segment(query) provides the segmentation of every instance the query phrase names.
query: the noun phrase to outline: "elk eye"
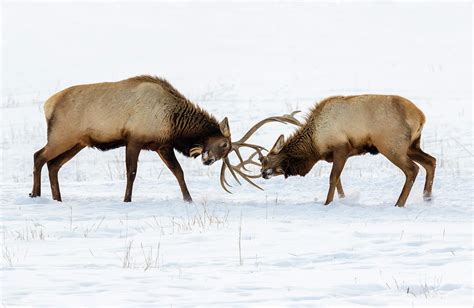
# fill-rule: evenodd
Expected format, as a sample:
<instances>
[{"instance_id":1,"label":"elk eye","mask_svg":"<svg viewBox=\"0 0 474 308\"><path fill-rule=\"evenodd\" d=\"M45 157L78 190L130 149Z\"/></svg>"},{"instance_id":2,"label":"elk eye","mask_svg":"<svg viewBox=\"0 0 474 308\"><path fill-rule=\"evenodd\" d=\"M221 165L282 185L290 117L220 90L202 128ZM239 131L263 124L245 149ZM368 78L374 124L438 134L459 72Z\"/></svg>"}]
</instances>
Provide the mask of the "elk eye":
<instances>
[{"instance_id":1,"label":"elk eye","mask_svg":"<svg viewBox=\"0 0 474 308\"><path fill-rule=\"evenodd\" d=\"M223 148L227 148L228 147L228 143L224 142L222 145Z\"/></svg>"}]
</instances>

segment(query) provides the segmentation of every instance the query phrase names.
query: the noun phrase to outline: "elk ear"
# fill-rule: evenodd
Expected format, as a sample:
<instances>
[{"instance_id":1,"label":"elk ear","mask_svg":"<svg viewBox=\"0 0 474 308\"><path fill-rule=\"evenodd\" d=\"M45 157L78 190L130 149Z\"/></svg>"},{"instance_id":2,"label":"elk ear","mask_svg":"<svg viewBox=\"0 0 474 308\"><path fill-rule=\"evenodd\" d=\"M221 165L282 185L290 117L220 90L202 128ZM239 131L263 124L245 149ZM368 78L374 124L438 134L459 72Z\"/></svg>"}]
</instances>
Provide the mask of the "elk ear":
<instances>
[{"instance_id":1,"label":"elk ear","mask_svg":"<svg viewBox=\"0 0 474 308\"><path fill-rule=\"evenodd\" d=\"M221 132L224 137L229 138L231 136L230 131L230 130L227 117L225 117L221 122L219 125L220 129Z\"/></svg>"},{"instance_id":2,"label":"elk ear","mask_svg":"<svg viewBox=\"0 0 474 308\"><path fill-rule=\"evenodd\" d=\"M277 154L281 151L283 147L285 142L284 137L284 135L280 135L276 142L272 148L270 152L276 154Z\"/></svg>"}]
</instances>

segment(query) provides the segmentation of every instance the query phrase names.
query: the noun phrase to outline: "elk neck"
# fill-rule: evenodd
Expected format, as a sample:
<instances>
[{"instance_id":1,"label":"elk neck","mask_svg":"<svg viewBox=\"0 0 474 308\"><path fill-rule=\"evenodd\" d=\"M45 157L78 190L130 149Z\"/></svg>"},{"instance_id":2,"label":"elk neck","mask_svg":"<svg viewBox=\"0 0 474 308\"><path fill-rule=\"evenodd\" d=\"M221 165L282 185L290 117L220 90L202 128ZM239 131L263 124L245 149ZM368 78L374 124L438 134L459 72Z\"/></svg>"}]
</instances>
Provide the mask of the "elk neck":
<instances>
[{"instance_id":1,"label":"elk neck","mask_svg":"<svg viewBox=\"0 0 474 308\"><path fill-rule=\"evenodd\" d=\"M305 176L312 168L320 158L319 153L314 143L313 132L307 124L294 133L287 141L281 152L285 157L283 165L285 172L285 177L298 175Z\"/></svg>"},{"instance_id":2,"label":"elk neck","mask_svg":"<svg viewBox=\"0 0 474 308\"><path fill-rule=\"evenodd\" d=\"M198 106L188 102L185 104L181 104L181 106L177 106L176 110L172 113L171 120L174 130L173 143L174 148L186 156L189 156L190 149L194 147L203 146L205 142L209 137L221 135L219 125L216 119Z\"/></svg>"}]
</instances>

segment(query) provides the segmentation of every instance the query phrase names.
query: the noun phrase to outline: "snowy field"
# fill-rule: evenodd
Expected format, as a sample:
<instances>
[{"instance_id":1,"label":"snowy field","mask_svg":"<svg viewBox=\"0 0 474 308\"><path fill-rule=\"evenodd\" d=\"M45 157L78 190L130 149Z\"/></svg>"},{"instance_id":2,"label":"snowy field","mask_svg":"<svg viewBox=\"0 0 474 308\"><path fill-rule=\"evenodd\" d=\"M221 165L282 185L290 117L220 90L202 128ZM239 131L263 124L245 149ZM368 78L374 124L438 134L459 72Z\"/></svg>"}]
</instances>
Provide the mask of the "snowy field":
<instances>
[{"instance_id":1,"label":"snowy field","mask_svg":"<svg viewBox=\"0 0 474 308\"><path fill-rule=\"evenodd\" d=\"M42 4L2 2L2 25L1 184L2 259L1 267L1 299L3 305L52 306L86 305L139 306L147 305L200 306L247 305L391 305L414 306L440 304L448 306L473 304L473 189L471 4L435 4L259 3L140 3ZM305 178L257 180L266 190L259 192L248 185L234 186L232 196L221 189L219 183L220 162L210 167L178 154L194 204L184 203L175 179L154 152L141 152L132 203L121 203L125 189L124 148L104 153L86 148L59 172L64 203L52 202L47 173L43 168L42 198L30 199L33 153L46 143L46 127L42 107L45 99L57 91L74 84L119 80L141 73L164 76L186 96L221 119L228 115L234 139L239 137L258 119L299 109L306 112L315 102L327 96L368 93L399 94L415 102L427 117L421 148L437 158L438 164L431 203L422 200L425 171L421 169L405 208L393 207L404 183L403 173L380 155L351 158L341 176L348 197L324 207L331 164L319 162ZM260 130L251 141L270 148L280 133L289 134L295 127L271 124Z\"/></svg>"}]
</instances>

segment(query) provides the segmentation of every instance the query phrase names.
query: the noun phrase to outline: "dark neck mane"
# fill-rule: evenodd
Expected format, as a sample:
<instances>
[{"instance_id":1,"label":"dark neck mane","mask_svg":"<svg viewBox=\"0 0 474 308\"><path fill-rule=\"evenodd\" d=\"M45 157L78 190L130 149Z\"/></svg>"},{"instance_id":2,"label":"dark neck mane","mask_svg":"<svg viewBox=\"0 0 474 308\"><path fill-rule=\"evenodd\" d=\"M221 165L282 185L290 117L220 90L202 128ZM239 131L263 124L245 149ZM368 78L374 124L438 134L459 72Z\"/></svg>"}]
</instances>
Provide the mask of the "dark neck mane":
<instances>
[{"instance_id":1,"label":"dark neck mane","mask_svg":"<svg viewBox=\"0 0 474 308\"><path fill-rule=\"evenodd\" d=\"M173 146L180 152L186 156L188 156L191 148L199 146L203 146L205 141L212 136L219 136L221 134L218 122L206 112L199 107L189 103L185 108L178 109L172 116L171 121L175 130L174 134L175 136Z\"/></svg>"},{"instance_id":2,"label":"dark neck mane","mask_svg":"<svg viewBox=\"0 0 474 308\"><path fill-rule=\"evenodd\" d=\"M210 114L197 105L190 101L176 89L165 79L154 76L141 75L129 79L144 82L149 82L156 83L174 99L175 103L173 112L170 113L170 119L173 129L171 138L174 148L186 156L189 156L189 150L194 147L203 145L204 141L209 137L221 134L218 121Z\"/></svg>"},{"instance_id":3,"label":"dark neck mane","mask_svg":"<svg viewBox=\"0 0 474 308\"><path fill-rule=\"evenodd\" d=\"M311 115L304 125L297 130L293 135L289 137L281 151L285 156L284 171L285 169L285 177L297 175L303 176L307 174L318 160L318 152L313 143L313 131L310 126L311 121Z\"/></svg>"}]
</instances>

